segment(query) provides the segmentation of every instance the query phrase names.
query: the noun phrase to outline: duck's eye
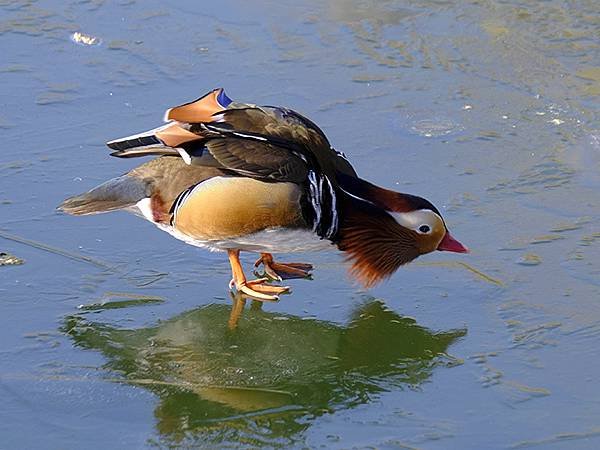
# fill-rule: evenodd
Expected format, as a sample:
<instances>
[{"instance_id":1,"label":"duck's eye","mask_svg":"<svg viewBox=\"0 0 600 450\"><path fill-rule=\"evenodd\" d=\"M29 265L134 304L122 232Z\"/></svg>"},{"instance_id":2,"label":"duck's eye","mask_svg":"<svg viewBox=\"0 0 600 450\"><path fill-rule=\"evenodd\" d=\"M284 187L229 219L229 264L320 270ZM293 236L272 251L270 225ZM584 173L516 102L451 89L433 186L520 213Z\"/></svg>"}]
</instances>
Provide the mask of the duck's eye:
<instances>
[{"instance_id":1,"label":"duck's eye","mask_svg":"<svg viewBox=\"0 0 600 450\"><path fill-rule=\"evenodd\" d=\"M420 233L426 234L430 232L431 230L430 226L425 224L422 224L418 229Z\"/></svg>"}]
</instances>

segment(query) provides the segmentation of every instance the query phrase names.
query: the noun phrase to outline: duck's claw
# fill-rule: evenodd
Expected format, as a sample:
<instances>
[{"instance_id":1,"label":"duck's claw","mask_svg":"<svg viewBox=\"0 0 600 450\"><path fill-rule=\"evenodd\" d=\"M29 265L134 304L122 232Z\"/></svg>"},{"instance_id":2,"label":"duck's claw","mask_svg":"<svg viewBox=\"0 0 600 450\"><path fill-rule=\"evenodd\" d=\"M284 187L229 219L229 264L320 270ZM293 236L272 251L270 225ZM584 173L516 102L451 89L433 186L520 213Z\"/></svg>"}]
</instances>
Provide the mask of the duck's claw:
<instances>
[{"instance_id":1,"label":"duck's claw","mask_svg":"<svg viewBox=\"0 0 600 450\"><path fill-rule=\"evenodd\" d=\"M276 301L280 298L276 295L264 294L252 289L247 286L242 286L237 289L244 295L249 297L253 299L264 301Z\"/></svg>"},{"instance_id":2,"label":"duck's claw","mask_svg":"<svg viewBox=\"0 0 600 450\"><path fill-rule=\"evenodd\" d=\"M244 281L240 284L242 285L249 285L262 283L270 281L270 279L266 277L262 277L264 278L259 278L254 280L248 281ZM234 278L232 278L229 283L229 289L233 291L234 287L237 289L236 282Z\"/></svg>"},{"instance_id":3,"label":"duck's claw","mask_svg":"<svg viewBox=\"0 0 600 450\"><path fill-rule=\"evenodd\" d=\"M272 264L264 264L263 268L266 275L271 279L277 281L283 281L283 279L279 274L274 271L271 265ZM255 262L255 267L257 267L256 263Z\"/></svg>"},{"instance_id":4,"label":"duck's claw","mask_svg":"<svg viewBox=\"0 0 600 450\"><path fill-rule=\"evenodd\" d=\"M259 259L255 262L254 266L255 268L262 264L266 275L272 279L279 281L284 279L305 278L310 276L310 272L313 268L312 265L304 263L278 263L274 262L272 255L264 252Z\"/></svg>"},{"instance_id":5,"label":"duck's claw","mask_svg":"<svg viewBox=\"0 0 600 450\"><path fill-rule=\"evenodd\" d=\"M284 264L274 262L265 266L265 271L270 277L272 272L277 275L281 280L286 279L302 278L306 278L310 276L310 270L312 270L312 266L310 264L296 263L286 263Z\"/></svg>"},{"instance_id":6,"label":"duck's claw","mask_svg":"<svg viewBox=\"0 0 600 450\"><path fill-rule=\"evenodd\" d=\"M279 298L279 294L289 292L290 288L287 286L274 286L264 283L267 279L264 278L248 281L240 285L236 286L237 291L254 299L266 301L277 301Z\"/></svg>"},{"instance_id":7,"label":"duck's claw","mask_svg":"<svg viewBox=\"0 0 600 450\"><path fill-rule=\"evenodd\" d=\"M250 286L255 287L264 291L282 293L286 292L290 290L290 286L278 286L267 284L268 281L271 281L267 278L258 278L260 279L249 280L246 284Z\"/></svg>"},{"instance_id":8,"label":"duck's claw","mask_svg":"<svg viewBox=\"0 0 600 450\"><path fill-rule=\"evenodd\" d=\"M228 253L232 269L233 278L229 284L230 289L236 288L237 292L252 299L266 301L276 301L279 299L278 295L289 291L291 289L286 286L275 286L267 284L270 278L260 278L248 281L245 276L239 258L239 250L228 250Z\"/></svg>"}]
</instances>

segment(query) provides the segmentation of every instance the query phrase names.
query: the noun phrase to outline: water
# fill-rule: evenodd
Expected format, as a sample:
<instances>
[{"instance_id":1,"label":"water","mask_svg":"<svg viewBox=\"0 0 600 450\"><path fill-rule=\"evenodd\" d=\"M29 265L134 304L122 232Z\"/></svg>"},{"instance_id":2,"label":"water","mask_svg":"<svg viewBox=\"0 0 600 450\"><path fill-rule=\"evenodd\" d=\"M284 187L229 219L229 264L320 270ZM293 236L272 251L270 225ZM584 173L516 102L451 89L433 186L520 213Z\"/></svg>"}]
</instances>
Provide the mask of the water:
<instances>
[{"instance_id":1,"label":"water","mask_svg":"<svg viewBox=\"0 0 600 450\"><path fill-rule=\"evenodd\" d=\"M347 1L313 2L162 2L152 1L0 1L0 130L3 148L0 158L0 250L24 264L0 266L0 437L0 448L292 447L297 448L520 448L585 449L600 446L600 405L596 386L600 370L596 350L600 341L600 199L599 47L600 9L596 2L390 2ZM225 256L188 247L125 213L79 218L58 215L53 209L61 200L132 168L137 162L109 158L105 141L157 125L164 109L194 99L218 85L241 101L289 106L308 115L323 128L336 148L345 152L363 177L393 189L423 195L441 208L454 235L474 251L469 255L431 254L398 271L388 282L365 292L346 279L343 258L333 253L281 257L316 264L313 280L292 280L293 294L276 303L244 304L228 294L229 268Z\"/></svg>"}]
</instances>

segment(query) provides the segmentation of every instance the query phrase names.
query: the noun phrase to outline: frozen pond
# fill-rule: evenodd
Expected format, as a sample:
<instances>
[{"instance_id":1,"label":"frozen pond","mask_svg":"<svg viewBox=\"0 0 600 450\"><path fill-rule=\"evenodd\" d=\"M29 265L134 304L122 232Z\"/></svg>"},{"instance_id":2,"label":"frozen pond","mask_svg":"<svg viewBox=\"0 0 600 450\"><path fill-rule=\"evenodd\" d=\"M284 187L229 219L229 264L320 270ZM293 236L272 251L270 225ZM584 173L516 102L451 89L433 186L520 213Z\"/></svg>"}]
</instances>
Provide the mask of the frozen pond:
<instances>
[{"instance_id":1,"label":"frozen pond","mask_svg":"<svg viewBox=\"0 0 600 450\"><path fill-rule=\"evenodd\" d=\"M535 1L411 2L336 0L325 2L258 1L0 1L0 253L0 358L0 447L64 449L211 447L494 449L587 449L600 447L600 359L600 113L600 6L597 1ZM55 207L64 199L130 169L141 161L110 159L105 141L157 126L164 109L189 101L221 85L233 99L288 106L305 114L321 126L335 147L347 154L361 176L388 188L422 195L440 207L454 235L472 249L471 255L439 254L424 256L375 288L364 291L349 281L342 256L334 253L281 258L311 262L317 267L312 280L292 280L293 294L263 305L231 299L226 288L231 273L226 256L186 246L127 213L77 218L56 213Z\"/></svg>"}]
</instances>

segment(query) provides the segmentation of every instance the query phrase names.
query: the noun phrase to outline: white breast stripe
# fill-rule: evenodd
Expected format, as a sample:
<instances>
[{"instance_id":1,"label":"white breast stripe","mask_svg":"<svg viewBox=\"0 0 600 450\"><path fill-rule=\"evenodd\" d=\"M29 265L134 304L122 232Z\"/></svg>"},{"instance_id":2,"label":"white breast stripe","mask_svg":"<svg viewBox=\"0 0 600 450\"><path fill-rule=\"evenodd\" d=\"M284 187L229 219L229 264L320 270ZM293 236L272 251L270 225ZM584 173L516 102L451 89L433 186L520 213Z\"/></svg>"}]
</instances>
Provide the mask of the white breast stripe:
<instances>
[{"instance_id":1,"label":"white breast stripe","mask_svg":"<svg viewBox=\"0 0 600 450\"><path fill-rule=\"evenodd\" d=\"M311 202L315 215L312 229L314 233L320 229L323 216L327 211L323 212L323 205L326 204L325 199L326 194L329 194L331 211L328 213L329 225L327 231L320 230L319 234L324 233L323 237L327 238L331 238L336 234L338 225L337 203L336 194L330 181L325 175L321 174L318 175L311 169L308 174L310 197ZM327 191L323 190L326 183Z\"/></svg>"},{"instance_id":2,"label":"white breast stripe","mask_svg":"<svg viewBox=\"0 0 600 450\"><path fill-rule=\"evenodd\" d=\"M313 225L313 232L317 231L318 226L320 223L322 215L320 200L320 194L317 181L315 171L310 170L308 174L310 194L310 197L314 212L315 212L315 219Z\"/></svg>"},{"instance_id":3,"label":"white breast stripe","mask_svg":"<svg viewBox=\"0 0 600 450\"><path fill-rule=\"evenodd\" d=\"M180 207L184 204L187 199L191 194L200 184L194 186L189 188L181 194L179 196L176 200L173 210L173 215L171 223L175 225L177 218L177 214Z\"/></svg>"},{"instance_id":4,"label":"white breast stripe","mask_svg":"<svg viewBox=\"0 0 600 450\"><path fill-rule=\"evenodd\" d=\"M338 219L336 201L336 196L332 186L328 178L325 176L325 180L327 184L331 198L331 223L326 235L327 238L334 236L337 230L338 223Z\"/></svg>"},{"instance_id":5,"label":"white breast stripe","mask_svg":"<svg viewBox=\"0 0 600 450\"><path fill-rule=\"evenodd\" d=\"M324 175L320 174L318 180L318 188L319 202L322 206L323 202L324 204L323 199L323 176Z\"/></svg>"}]
</instances>

